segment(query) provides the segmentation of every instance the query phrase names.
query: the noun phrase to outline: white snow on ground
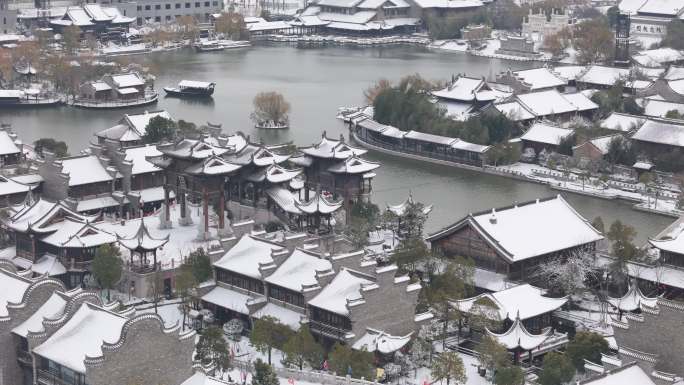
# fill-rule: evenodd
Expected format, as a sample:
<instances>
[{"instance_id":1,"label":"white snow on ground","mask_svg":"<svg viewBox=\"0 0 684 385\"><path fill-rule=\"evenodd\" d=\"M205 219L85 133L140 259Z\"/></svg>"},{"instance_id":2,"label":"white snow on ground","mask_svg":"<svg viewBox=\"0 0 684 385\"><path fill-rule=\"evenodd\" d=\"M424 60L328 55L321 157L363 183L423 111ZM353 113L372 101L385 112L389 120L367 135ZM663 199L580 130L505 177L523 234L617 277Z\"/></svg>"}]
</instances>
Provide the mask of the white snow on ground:
<instances>
[{"instance_id":1,"label":"white snow on ground","mask_svg":"<svg viewBox=\"0 0 684 385\"><path fill-rule=\"evenodd\" d=\"M509 165L494 167L499 171L506 173L514 173L540 183L547 184L558 190L572 192L607 199L613 199L620 198L636 202L635 207L641 209L649 210L673 216L684 214L682 210L676 208L676 194L670 192L660 193L657 202L657 207L653 194L644 194L642 184L633 185L640 190L628 191L599 183L598 178L592 177L582 182L575 174L569 173L570 181L563 180L563 172L550 169L540 165L519 162Z\"/></svg>"},{"instance_id":2,"label":"white snow on ground","mask_svg":"<svg viewBox=\"0 0 684 385\"><path fill-rule=\"evenodd\" d=\"M172 300L170 301L160 301L157 308L157 313L164 321L165 327L172 327L177 324L180 325L183 320L183 315L179 308L179 300ZM142 306L136 307L137 314L155 313L154 304L146 304Z\"/></svg>"},{"instance_id":3,"label":"white snow on ground","mask_svg":"<svg viewBox=\"0 0 684 385\"><path fill-rule=\"evenodd\" d=\"M158 211L154 215L143 218L151 236L158 239L169 236L169 242L157 252L157 259L161 264L163 270L169 269L182 264L184 257L201 247L207 250L213 245L220 245L217 239L210 241L197 240L197 238L201 207L189 205L191 216L194 224L189 226L180 226L178 222L180 215L180 204L172 204L170 211L170 216L173 227L169 229L160 229L159 224L163 210ZM98 228L123 237L129 237L136 233L140 225L140 219L133 219L123 222L106 222L96 224ZM210 219L210 232L216 239L216 218L212 215ZM125 261L130 259L129 250L122 250L122 257ZM139 257L135 255L133 260L137 262Z\"/></svg>"}]
</instances>

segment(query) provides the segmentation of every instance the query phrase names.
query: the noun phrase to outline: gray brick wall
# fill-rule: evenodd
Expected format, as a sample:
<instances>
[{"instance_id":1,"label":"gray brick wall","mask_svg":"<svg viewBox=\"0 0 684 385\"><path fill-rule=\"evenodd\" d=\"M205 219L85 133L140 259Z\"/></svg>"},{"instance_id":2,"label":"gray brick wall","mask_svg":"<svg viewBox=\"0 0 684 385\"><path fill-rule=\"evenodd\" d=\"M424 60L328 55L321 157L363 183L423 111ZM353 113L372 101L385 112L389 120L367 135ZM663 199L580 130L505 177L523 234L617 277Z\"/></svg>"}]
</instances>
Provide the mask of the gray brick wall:
<instances>
[{"instance_id":1,"label":"gray brick wall","mask_svg":"<svg viewBox=\"0 0 684 385\"><path fill-rule=\"evenodd\" d=\"M59 281L55 279L42 279L31 284L27 290L21 303L17 305L7 305L8 317L4 319L0 320L0 385L18 385L23 383L23 378L21 369L17 361L17 348L18 338L12 333L12 329L24 322L44 304L56 290L64 290L64 285Z\"/></svg>"},{"instance_id":2,"label":"gray brick wall","mask_svg":"<svg viewBox=\"0 0 684 385\"><path fill-rule=\"evenodd\" d=\"M103 347L103 358L95 359L93 363L86 361L86 376L89 384L94 385L179 385L192 375L192 354L194 347L194 333L179 337L179 329L172 331L164 330L162 320L154 314L147 314L137 316L127 322L122 333L122 338L118 343Z\"/></svg>"},{"instance_id":3,"label":"gray brick wall","mask_svg":"<svg viewBox=\"0 0 684 385\"><path fill-rule=\"evenodd\" d=\"M660 305L659 315L643 312L644 322L629 320L629 329L614 327L614 332L618 345L637 350L645 353L656 354L659 358L655 368L668 373L675 373L680 376L684 375L684 337L681 332L684 328L684 311Z\"/></svg>"}]
</instances>

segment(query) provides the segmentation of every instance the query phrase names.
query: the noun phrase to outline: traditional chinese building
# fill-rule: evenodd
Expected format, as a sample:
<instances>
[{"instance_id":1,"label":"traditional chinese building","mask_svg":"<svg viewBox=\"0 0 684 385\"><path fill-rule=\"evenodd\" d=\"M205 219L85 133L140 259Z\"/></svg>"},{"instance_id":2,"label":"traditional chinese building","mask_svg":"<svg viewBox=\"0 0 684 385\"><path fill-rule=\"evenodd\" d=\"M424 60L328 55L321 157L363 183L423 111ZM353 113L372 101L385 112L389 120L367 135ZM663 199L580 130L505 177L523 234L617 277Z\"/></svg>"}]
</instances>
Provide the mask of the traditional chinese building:
<instances>
[{"instance_id":1,"label":"traditional chinese building","mask_svg":"<svg viewBox=\"0 0 684 385\"><path fill-rule=\"evenodd\" d=\"M595 250L598 242L603 239L601 233L595 229L559 195L551 198L522 203L472 214L445 228L429 235L427 239L431 244L432 250L440 250L448 256L462 256L472 258L478 268L505 274L511 278L524 280L529 278L532 272L539 264L559 256L566 255L576 252Z\"/></svg>"},{"instance_id":2,"label":"traditional chinese building","mask_svg":"<svg viewBox=\"0 0 684 385\"><path fill-rule=\"evenodd\" d=\"M32 263L39 263L45 254L55 256L60 265L66 268L67 273L63 278L68 287L77 287L83 283L84 276L88 274L89 267L97 247L107 244L115 244L116 236L99 228L93 224L96 217L90 217L80 214L62 202L53 202L42 199L15 208L15 212L8 218L3 221L4 227L11 232L15 243L17 257L24 259L27 263L26 268L31 268Z\"/></svg>"},{"instance_id":3,"label":"traditional chinese building","mask_svg":"<svg viewBox=\"0 0 684 385\"><path fill-rule=\"evenodd\" d=\"M204 305L215 311L221 321L237 318L249 325L250 319L272 316L296 331L302 323L307 323L312 332L328 343L338 341L351 344L354 348L376 351L377 347L369 342L380 335L397 343L393 350L382 353L390 353L408 343L418 323L430 318L431 314L415 315L415 307L420 285L410 283L407 277L395 277L396 266L378 268L374 260L365 258L364 251L347 252L334 254L323 253L316 241L294 236L279 242L256 236L245 235L219 260L214 264L217 286L202 298Z\"/></svg>"}]
</instances>

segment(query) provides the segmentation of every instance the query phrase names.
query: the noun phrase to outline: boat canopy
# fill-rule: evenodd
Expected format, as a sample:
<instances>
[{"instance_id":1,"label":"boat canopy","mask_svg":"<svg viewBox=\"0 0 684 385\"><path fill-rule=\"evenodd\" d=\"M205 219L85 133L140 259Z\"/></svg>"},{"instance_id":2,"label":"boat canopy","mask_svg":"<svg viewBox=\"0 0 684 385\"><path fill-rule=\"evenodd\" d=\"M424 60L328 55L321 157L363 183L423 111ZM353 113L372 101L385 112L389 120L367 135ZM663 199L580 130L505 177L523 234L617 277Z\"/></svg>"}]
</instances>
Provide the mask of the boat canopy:
<instances>
[{"instance_id":1,"label":"boat canopy","mask_svg":"<svg viewBox=\"0 0 684 385\"><path fill-rule=\"evenodd\" d=\"M210 82L206 82L187 80L182 80L179 84L179 88L186 88L205 89L209 89L214 87L216 83Z\"/></svg>"}]
</instances>

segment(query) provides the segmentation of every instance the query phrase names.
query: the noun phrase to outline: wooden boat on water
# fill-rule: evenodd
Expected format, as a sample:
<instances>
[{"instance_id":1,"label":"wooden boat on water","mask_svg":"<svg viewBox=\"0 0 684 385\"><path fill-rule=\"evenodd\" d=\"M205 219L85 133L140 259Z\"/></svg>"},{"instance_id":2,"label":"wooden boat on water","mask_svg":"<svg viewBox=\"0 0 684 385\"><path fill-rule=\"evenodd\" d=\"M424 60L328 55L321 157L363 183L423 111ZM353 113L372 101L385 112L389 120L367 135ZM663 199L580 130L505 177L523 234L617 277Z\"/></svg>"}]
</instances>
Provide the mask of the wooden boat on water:
<instances>
[{"instance_id":1,"label":"wooden boat on water","mask_svg":"<svg viewBox=\"0 0 684 385\"><path fill-rule=\"evenodd\" d=\"M206 82L187 80L182 80L177 87L163 87L164 90L168 96L185 97L211 97L214 91L216 83L212 82Z\"/></svg>"},{"instance_id":2,"label":"wooden boat on water","mask_svg":"<svg viewBox=\"0 0 684 385\"><path fill-rule=\"evenodd\" d=\"M204 52L223 51L225 48L225 46L221 44L218 40L209 40L205 41L201 41L197 43L194 45L195 49L199 52Z\"/></svg>"}]
</instances>

